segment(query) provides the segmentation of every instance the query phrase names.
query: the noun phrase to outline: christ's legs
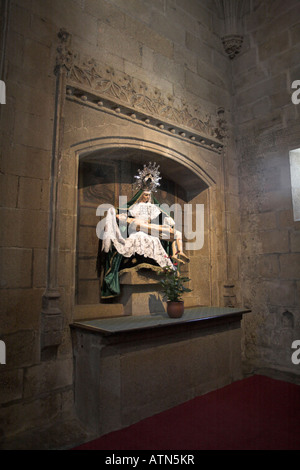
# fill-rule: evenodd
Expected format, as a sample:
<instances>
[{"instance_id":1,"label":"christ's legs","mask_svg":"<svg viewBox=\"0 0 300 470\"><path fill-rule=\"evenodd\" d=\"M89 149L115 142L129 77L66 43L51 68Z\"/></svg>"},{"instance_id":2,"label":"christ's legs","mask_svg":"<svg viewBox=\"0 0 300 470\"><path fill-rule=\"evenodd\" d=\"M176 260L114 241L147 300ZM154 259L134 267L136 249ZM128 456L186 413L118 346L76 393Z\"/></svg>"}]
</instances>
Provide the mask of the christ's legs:
<instances>
[{"instance_id":1,"label":"christ's legs","mask_svg":"<svg viewBox=\"0 0 300 470\"><path fill-rule=\"evenodd\" d=\"M172 244L172 258L176 261L182 263L188 262L191 260L190 259L183 251L183 244L182 239L183 238L179 237L175 239Z\"/></svg>"}]
</instances>

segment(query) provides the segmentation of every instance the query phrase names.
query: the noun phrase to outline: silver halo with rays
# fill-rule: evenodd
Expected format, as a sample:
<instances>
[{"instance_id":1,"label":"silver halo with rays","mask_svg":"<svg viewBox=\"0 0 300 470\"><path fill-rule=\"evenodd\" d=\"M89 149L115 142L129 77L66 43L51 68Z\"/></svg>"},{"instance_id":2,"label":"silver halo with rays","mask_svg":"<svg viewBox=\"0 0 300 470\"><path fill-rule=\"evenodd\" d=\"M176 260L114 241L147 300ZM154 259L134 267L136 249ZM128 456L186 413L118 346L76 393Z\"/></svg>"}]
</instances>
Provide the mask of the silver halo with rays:
<instances>
[{"instance_id":1,"label":"silver halo with rays","mask_svg":"<svg viewBox=\"0 0 300 470\"><path fill-rule=\"evenodd\" d=\"M133 184L134 189L153 192L157 192L157 187L160 186L159 180L161 179L159 169L159 165L156 165L156 163L149 162L149 165L144 165L142 170L139 168L138 173L134 178L137 180Z\"/></svg>"}]
</instances>

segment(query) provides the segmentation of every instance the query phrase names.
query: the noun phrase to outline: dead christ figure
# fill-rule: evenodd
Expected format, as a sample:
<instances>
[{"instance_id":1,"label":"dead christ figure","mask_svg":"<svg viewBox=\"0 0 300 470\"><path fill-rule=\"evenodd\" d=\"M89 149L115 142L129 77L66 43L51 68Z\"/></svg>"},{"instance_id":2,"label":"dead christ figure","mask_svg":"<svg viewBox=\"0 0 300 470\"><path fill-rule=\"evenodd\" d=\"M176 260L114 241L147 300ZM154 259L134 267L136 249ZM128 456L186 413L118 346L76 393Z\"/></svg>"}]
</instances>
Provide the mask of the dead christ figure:
<instances>
[{"instance_id":1,"label":"dead christ figure","mask_svg":"<svg viewBox=\"0 0 300 470\"><path fill-rule=\"evenodd\" d=\"M135 232L141 232L144 234L161 239L166 239L172 242L172 260L183 263L190 261L188 257L183 251L182 233L175 229L175 222L173 218L165 215L162 226L151 222L156 219L162 213L159 207L151 202L151 191L148 190L144 191L139 199L139 202L134 204L128 211L128 217L124 214L116 215L117 219L123 222L127 222L129 225L130 238Z\"/></svg>"}]
</instances>

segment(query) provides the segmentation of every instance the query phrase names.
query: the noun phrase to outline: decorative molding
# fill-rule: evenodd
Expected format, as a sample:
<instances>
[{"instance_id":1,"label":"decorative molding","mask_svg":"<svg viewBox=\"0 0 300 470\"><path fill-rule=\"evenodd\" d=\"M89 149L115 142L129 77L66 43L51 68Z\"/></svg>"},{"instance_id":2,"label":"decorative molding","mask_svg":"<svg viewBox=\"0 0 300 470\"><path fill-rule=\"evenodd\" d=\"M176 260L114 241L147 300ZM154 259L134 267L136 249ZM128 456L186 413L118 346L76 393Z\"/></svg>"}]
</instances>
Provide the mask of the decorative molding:
<instances>
[{"instance_id":1,"label":"decorative molding","mask_svg":"<svg viewBox=\"0 0 300 470\"><path fill-rule=\"evenodd\" d=\"M225 138L224 130L215 126L215 131L219 138L203 137L202 132L201 134L182 126L180 127L160 118L156 117L133 110L127 106L116 104L116 101L100 98L98 94L91 93L76 87L68 85L66 90L67 94L67 100L72 101L83 106L87 106L99 111L104 111L110 114L116 115L120 118L128 120L147 128L151 128L161 133L170 134L174 137L214 152L221 153L224 147L224 143L220 141ZM216 126L220 126L218 122Z\"/></svg>"},{"instance_id":2,"label":"decorative molding","mask_svg":"<svg viewBox=\"0 0 300 470\"><path fill-rule=\"evenodd\" d=\"M211 117L208 116L201 118L197 115L197 109L192 113L187 105L178 107L174 106L173 97L168 98L167 102L162 96L162 93L157 89L150 90L148 85L125 74L117 72L110 68L100 71L97 67L95 62L93 60L80 64L74 64L69 74L69 81L83 85L87 85L101 96L115 100L124 104L133 109L141 111L152 116L156 116L174 123L183 126L205 133L207 135L214 136L214 130Z\"/></svg>"},{"instance_id":3,"label":"decorative molding","mask_svg":"<svg viewBox=\"0 0 300 470\"><path fill-rule=\"evenodd\" d=\"M145 125L152 123L161 130L168 129L172 133L184 138L187 136L192 140L203 141L217 152L223 148L222 140L224 136L218 129L217 115L204 115L199 108L184 102L172 96L164 96L160 90L149 85L142 81L110 67L105 64L97 64L95 60L91 58L80 59L79 54L73 52L70 46L69 37L67 31L61 30L59 34L61 43L57 50L58 52L56 68L62 68L66 69L67 97L79 98L83 102L112 110L123 115L139 120Z\"/></svg>"}]
</instances>

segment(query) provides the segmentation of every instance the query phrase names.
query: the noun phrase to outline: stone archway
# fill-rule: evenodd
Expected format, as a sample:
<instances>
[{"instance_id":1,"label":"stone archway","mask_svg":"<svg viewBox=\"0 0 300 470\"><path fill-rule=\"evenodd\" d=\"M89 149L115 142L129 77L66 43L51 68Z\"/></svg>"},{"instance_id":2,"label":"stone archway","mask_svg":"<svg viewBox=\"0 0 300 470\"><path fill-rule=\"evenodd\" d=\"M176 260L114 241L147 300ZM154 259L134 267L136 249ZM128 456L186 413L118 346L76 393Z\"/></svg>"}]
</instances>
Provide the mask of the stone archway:
<instances>
[{"instance_id":1,"label":"stone archway","mask_svg":"<svg viewBox=\"0 0 300 470\"><path fill-rule=\"evenodd\" d=\"M96 214L97 207L101 204L112 204L118 207L118 196L124 196L129 200L133 195L132 183L138 168L153 161L160 165L160 172L162 176L162 182L156 196L160 201L172 207L175 203L182 207L182 214L186 203L195 206L202 203L207 208L207 193L209 186L188 167L183 165L175 151L168 149L168 153L157 144L150 149L145 141L124 141L122 146L113 144L112 139L104 139L100 138L88 154L85 150L79 149L78 170L77 228L75 288L75 319L81 318L86 316L100 316L104 314L135 314L141 306L140 300L144 298L142 311L148 314L155 304L157 308L162 308L161 298L155 302L157 290L157 276L148 271L146 275L134 274L134 281L132 275L121 276L122 296L108 304L101 304L100 293L100 282L95 271L98 241L95 235L95 229L99 219ZM209 271L206 265L209 261L208 247L206 243L206 256L201 253L194 253L191 265L187 265L182 268L189 277L196 268L201 256L203 270ZM200 298L196 293L199 287L194 279L194 294L189 296L186 300L186 305L199 304ZM207 289L202 298L202 303L209 304L210 300ZM133 305L133 296L136 300ZM151 299L152 306L148 305ZM133 288L137 283L139 287Z\"/></svg>"}]
</instances>

